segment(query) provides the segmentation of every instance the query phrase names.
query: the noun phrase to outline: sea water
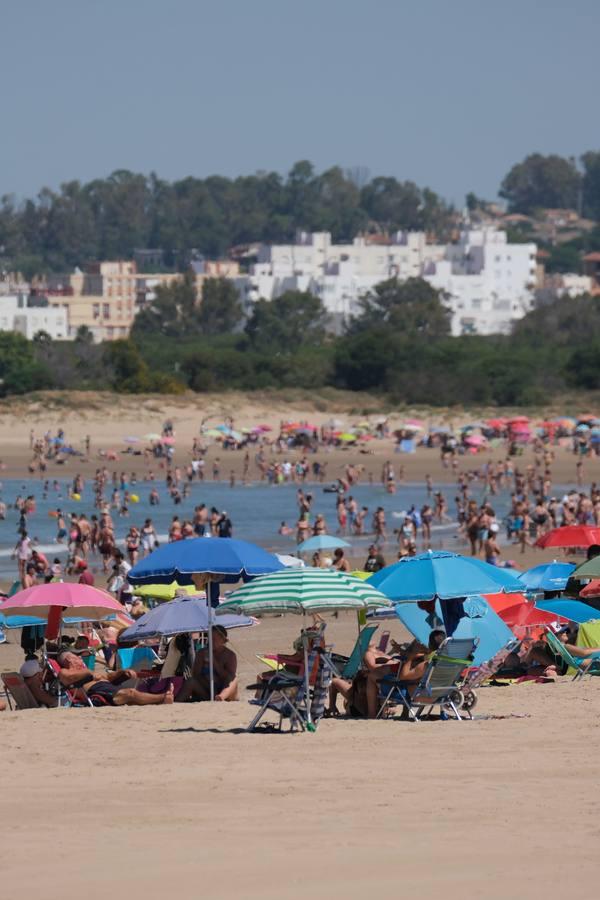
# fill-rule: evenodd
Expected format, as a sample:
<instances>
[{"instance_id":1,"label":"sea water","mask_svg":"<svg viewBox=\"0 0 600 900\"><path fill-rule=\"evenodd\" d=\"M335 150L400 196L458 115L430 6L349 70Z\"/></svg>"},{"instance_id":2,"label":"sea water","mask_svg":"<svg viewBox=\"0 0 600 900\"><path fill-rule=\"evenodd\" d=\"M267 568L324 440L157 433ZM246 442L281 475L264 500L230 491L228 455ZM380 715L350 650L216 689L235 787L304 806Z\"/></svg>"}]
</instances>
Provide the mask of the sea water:
<instances>
[{"instance_id":1,"label":"sea water","mask_svg":"<svg viewBox=\"0 0 600 900\"><path fill-rule=\"evenodd\" d=\"M296 494L298 487L313 495L311 519L319 512L325 516L328 534L337 534L336 494L323 491L325 485L307 482L300 485L292 483L270 486L263 482L237 483L232 489L226 481L193 482L189 485L190 493L180 504L175 504L163 482L140 481L128 486L129 493L139 495L139 503L129 502L129 516L121 516L118 509L110 509L118 544L124 547L124 538L132 523L140 529L146 518L151 518L161 542L166 540L170 522L176 514L180 520L192 519L194 507L202 503L221 511L226 510L233 523L233 536L254 542L270 550L281 553L295 553L295 528L298 517ZM88 518L100 512L95 508L92 482L87 480L79 502L69 497L70 480L60 480L56 491L51 478L46 496L43 492L43 482L38 479L7 479L2 482L1 498L7 506L6 520L0 522L0 578L8 580L15 576L17 565L11 556L18 538L19 512L13 507L17 497L35 496L36 512L27 518L27 532L44 555L65 559L67 552L67 545L56 543L57 519L49 514L60 507L68 529L68 515L85 513ZM395 494L388 494L380 483L353 485L349 493L360 505L369 507L365 525L370 529L372 513L381 505L386 513L388 540L383 553L390 562L396 557L396 540L392 532L403 524L404 513L414 504L419 510L426 501L434 505L423 483L399 484ZM466 542L459 537L455 516L455 486L450 484L433 485L444 494L452 521L444 524L433 523L432 547L464 551ZM353 547L347 553L361 560L373 538L372 533L362 536L342 535ZM510 500L509 491L488 497L500 521L508 514ZM471 495L479 504L484 498L484 486L473 485ZM151 506L148 497L153 486L159 491L160 504ZM283 521L294 530L294 534L288 537L277 532ZM106 492L109 497L112 489L109 485ZM422 543L419 535L418 549Z\"/></svg>"}]
</instances>

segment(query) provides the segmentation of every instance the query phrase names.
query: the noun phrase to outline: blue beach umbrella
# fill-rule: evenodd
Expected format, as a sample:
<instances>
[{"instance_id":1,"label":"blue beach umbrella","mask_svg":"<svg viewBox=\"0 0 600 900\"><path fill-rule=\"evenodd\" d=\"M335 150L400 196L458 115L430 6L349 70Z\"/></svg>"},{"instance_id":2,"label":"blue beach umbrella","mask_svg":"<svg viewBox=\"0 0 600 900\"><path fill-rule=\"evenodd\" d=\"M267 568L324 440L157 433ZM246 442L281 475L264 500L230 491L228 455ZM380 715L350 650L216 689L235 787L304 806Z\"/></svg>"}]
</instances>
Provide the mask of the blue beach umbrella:
<instances>
[{"instance_id":1,"label":"blue beach umbrella","mask_svg":"<svg viewBox=\"0 0 600 900\"><path fill-rule=\"evenodd\" d=\"M280 570L283 566L276 556L249 542L231 538L210 538L202 537L171 542L160 547L135 565L128 573L127 579L133 586L156 583L170 583L175 580L180 585L194 584L194 576L203 575L212 577L221 582L235 583L240 580L246 581L250 578Z\"/></svg>"},{"instance_id":2,"label":"blue beach umbrella","mask_svg":"<svg viewBox=\"0 0 600 900\"><path fill-rule=\"evenodd\" d=\"M553 560L552 562L540 564L520 574L518 577L522 584L526 590L557 591L561 591L565 589L569 578L575 568L575 564Z\"/></svg>"},{"instance_id":3,"label":"blue beach umbrella","mask_svg":"<svg viewBox=\"0 0 600 900\"><path fill-rule=\"evenodd\" d=\"M119 642L123 643L161 637L168 637L182 633L208 632L212 619L206 600L193 597L185 597L168 602L147 612L133 625L123 631L119 636ZM223 614L218 616L218 623L228 629L254 625L253 621L250 617L243 615Z\"/></svg>"},{"instance_id":4,"label":"blue beach umbrella","mask_svg":"<svg viewBox=\"0 0 600 900\"><path fill-rule=\"evenodd\" d=\"M213 582L235 583L240 580L247 581L251 578L280 570L284 567L277 557L249 542L231 538L202 537L175 541L159 547L130 570L127 577L132 586L156 583L170 583L174 580L183 585L194 584L199 589L205 586L207 595L211 600L211 604L218 600L212 590ZM208 628L208 637L210 684L210 698L214 699L212 630Z\"/></svg>"},{"instance_id":5,"label":"blue beach umbrella","mask_svg":"<svg viewBox=\"0 0 600 900\"><path fill-rule=\"evenodd\" d=\"M351 546L348 542L336 537L328 535L318 535L307 539L297 547L297 552L303 553L305 552L339 548L346 548Z\"/></svg>"},{"instance_id":6,"label":"blue beach umbrella","mask_svg":"<svg viewBox=\"0 0 600 900\"><path fill-rule=\"evenodd\" d=\"M595 620L600 619L600 611L580 601L562 598L536 602L536 607L557 616L563 617L579 624Z\"/></svg>"},{"instance_id":7,"label":"blue beach umbrella","mask_svg":"<svg viewBox=\"0 0 600 900\"><path fill-rule=\"evenodd\" d=\"M368 579L369 583L380 590L393 601L406 600L431 600L437 598L445 600L479 594L496 593L503 590L518 592L524 589L515 572L490 565L478 559L446 551L428 551L413 557L408 557L375 573Z\"/></svg>"},{"instance_id":8,"label":"blue beach umbrella","mask_svg":"<svg viewBox=\"0 0 600 900\"><path fill-rule=\"evenodd\" d=\"M479 665L488 661L514 638L514 634L483 597L473 596L465 599L462 604L464 613L452 630L446 628L443 613L443 604L436 600L434 612L428 612L415 602L402 602L395 605L396 615L405 626L420 642L427 644L431 629L440 628L446 630L447 635L456 638L472 638L478 640L472 665Z\"/></svg>"}]
</instances>

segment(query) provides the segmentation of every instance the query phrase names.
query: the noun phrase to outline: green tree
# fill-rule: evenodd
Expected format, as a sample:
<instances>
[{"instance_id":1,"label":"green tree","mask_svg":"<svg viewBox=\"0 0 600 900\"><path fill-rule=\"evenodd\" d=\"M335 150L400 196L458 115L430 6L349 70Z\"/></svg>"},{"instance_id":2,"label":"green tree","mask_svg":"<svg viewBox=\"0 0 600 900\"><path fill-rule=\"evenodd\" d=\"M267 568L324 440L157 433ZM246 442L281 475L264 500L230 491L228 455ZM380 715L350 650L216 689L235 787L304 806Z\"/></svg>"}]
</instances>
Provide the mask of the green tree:
<instances>
[{"instance_id":1,"label":"green tree","mask_svg":"<svg viewBox=\"0 0 600 900\"><path fill-rule=\"evenodd\" d=\"M253 347L265 351L278 351L285 354L290 354L299 348L308 345L318 346L325 340L325 327L327 320L327 314L320 299L308 292L288 291L272 301L260 299L254 304L245 328L245 333Z\"/></svg>"},{"instance_id":2,"label":"green tree","mask_svg":"<svg viewBox=\"0 0 600 900\"><path fill-rule=\"evenodd\" d=\"M11 332L0 332L0 396L6 396L12 394L23 394L34 390L51 388L53 384L52 376L48 368L35 358L33 342L29 342L22 335Z\"/></svg>"},{"instance_id":3,"label":"green tree","mask_svg":"<svg viewBox=\"0 0 600 900\"><path fill-rule=\"evenodd\" d=\"M360 300L360 314L352 319L349 326L349 332L355 333L383 327L413 337L439 338L450 334L451 313L443 304L442 292L434 288L421 278L411 278L402 282L394 278L376 285L372 291Z\"/></svg>"},{"instance_id":4,"label":"green tree","mask_svg":"<svg viewBox=\"0 0 600 900\"><path fill-rule=\"evenodd\" d=\"M584 170L582 189L583 211L583 215L600 222L600 151L591 152L584 153L581 159Z\"/></svg>"},{"instance_id":5,"label":"green tree","mask_svg":"<svg viewBox=\"0 0 600 900\"><path fill-rule=\"evenodd\" d=\"M544 156L538 153L527 156L524 161L513 166L503 180L499 192L500 196L508 201L510 212L530 214L541 208L576 208L578 204L579 192L581 185L581 176L573 161L556 155Z\"/></svg>"},{"instance_id":6,"label":"green tree","mask_svg":"<svg viewBox=\"0 0 600 900\"><path fill-rule=\"evenodd\" d=\"M207 335L214 335L230 333L238 326L242 318L242 307L238 291L232 281L224 278L210 278L203 281L201 302L197 310L197 320L200 331Z\"/></svg>"}]
</instances>

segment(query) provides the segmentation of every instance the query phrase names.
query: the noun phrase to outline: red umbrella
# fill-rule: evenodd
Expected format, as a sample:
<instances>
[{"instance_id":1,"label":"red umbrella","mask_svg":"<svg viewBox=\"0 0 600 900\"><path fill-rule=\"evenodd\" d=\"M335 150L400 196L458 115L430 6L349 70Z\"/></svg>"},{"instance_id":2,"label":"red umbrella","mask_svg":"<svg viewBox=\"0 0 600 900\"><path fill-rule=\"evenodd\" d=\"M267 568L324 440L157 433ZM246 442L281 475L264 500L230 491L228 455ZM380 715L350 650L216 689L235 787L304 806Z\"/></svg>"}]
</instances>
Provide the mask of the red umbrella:
<instances>
[{"instance_id":1,"label":"red umbrella","mask_svg":"<svg viewBox=\"0 0 600 900\"><path fill-rule=\"evenodd\" d=\"M569 525L553 529L549 532L541 536L536 542L536 546L543 548L557 547L572 548L586 548L594 544L600 544L600 527L581 525Z\"/></svg>"},{"instance_id":2,"label":"red umbrella","mask_svg":"<svg viewBox=\"0 0 600 900\"><path fill-rule=\"evenodd\" d=\"M579 596L582 598L591 598L600 597L600 579L593 579L580 591Z\"/></svg>"}]
</instances>

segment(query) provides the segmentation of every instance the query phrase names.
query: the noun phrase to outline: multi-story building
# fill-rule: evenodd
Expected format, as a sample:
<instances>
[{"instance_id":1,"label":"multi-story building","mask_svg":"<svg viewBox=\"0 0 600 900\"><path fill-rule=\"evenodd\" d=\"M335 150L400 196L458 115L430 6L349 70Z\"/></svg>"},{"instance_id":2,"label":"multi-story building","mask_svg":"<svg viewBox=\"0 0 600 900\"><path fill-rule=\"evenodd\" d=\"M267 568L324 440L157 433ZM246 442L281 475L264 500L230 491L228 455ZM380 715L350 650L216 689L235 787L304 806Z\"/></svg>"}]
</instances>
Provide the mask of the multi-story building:
<instances>
[{"instance_id":1,"label":"multi-story building","mask_svg":"<svg viewBox=\"0 0 600 900\"><path fill-rule=\"evenodd\" d=\"M508 244L506 233L489 227L477 230L466 229L456 244L442 245L428 243L425 233L398 233L390 239L357 237L351 244L332 244L329 233L300 234L295 245L260 246L258 258L249 275L236 277L235 282L247 309L259 298L272 299L289 290L310 291L321 298L335 325L357 313L359 299L378 283L393 277L403 280L413 277L422 277L441 290L452 312L452 334L507 332L513 320L525 314L533 303L536 274L536 246L532 244Z\"/></svg>"},{"instance_id":2,"label":"multi-story building","mask_svg":"<svg viewBox=\"0 0 600 900\"><path fill-rule=\"evenodd\" d=\"M443 259L424 266L422 275L432 286L442 290L447 304L452 312L452 333L456 335L472 333L488 334L509 332L513 321L523 317L533 306L537 267L536 244L509 244L506 232L490 228L477 229L462 231L458 244L447 245Z\"/></svg>"},{"instance_id":3,"label":"multi-story building","mask_svg":"<svg viewBox=\"0 0 600 900\"><path fill-rule=\"evenodd\" d=\"M65 311L47 306L27 306L27 294L4 294L0 296L0 331L12 331L20 333L25 337L30 340L40 332L46 332L52 339L61 340L67 339L68 334L68 319Z\"/></svg>"}]
</instances>

